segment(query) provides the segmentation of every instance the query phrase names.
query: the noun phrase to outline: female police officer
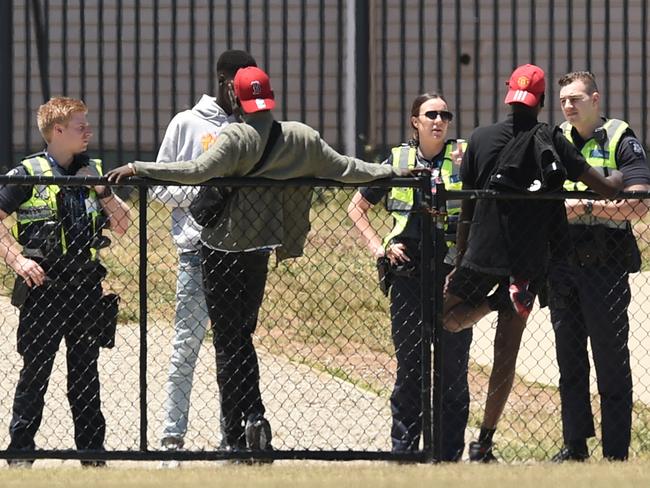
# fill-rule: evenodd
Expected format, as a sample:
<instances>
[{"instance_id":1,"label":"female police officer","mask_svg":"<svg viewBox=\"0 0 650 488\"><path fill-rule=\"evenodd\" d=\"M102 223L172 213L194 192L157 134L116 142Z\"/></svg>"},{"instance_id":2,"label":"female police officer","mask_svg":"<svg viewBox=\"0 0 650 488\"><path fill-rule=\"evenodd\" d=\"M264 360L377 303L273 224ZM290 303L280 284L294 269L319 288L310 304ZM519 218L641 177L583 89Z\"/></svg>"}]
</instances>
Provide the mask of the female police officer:
<instances>
[{"instance_id":1,"label":"female police officer","mask_svg":"<svg viewBox=\"0 0 650 488\"><path fill-rule=\"evenodd\" d=\"M406 452L418 449L422 423L422 414L420 401L421 381L421 334L419 266L418 260L420 235L418 218L410 218L409 210L420 197L417 190L409 188L388 189L363 187L355 194L348 208L348 213L369 249L376 258L387 257L390 261L392 287L390 292L391 308L392 336L397 358L397 375L391 398L391 407L393 420L391 434L393 452ZM410 125L413 131L410 142L393 148L385 163L395 167L426 168L432 170L432 177L441 177L448 189L459 185L457 176L463 148L453 150L457 142L446 140L449 124L453 117L443 97L435 93L426 93L418 96L413 102L410 117ZM471 333L469 329L458 334L443 331L445 392L443 396L442 445L442 461L456 461L460 459L464 446L464 433L469 411L469 395L467 379L467 370ZM382 240L370 224L368 210L388 193L387 207L394 219L394 229ZM452 268L444 264L436 273L438 279L443 279ZM449 215L457 215L457 208L449 201Z\"/></svg>"}]
</instances>

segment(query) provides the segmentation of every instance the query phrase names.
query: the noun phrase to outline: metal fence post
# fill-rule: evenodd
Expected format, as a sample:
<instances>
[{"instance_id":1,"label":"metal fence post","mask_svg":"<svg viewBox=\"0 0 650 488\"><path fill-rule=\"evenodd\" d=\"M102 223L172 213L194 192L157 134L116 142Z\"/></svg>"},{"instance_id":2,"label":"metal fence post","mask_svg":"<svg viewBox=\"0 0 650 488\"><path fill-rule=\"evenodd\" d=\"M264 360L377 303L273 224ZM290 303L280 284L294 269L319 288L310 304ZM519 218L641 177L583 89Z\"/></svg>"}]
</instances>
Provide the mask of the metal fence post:
<instances>
[{"instance_id":1,"label":"metal fence post","mask_svg":"<svg viewBox=\"0 0 650 488\"><path fill-rule=\"evenodd\" d=\"M147 354L148 350L147 337L147 257L148 253L147 246L147 209L148 187L143 185L138 187L139 199L139 311L140 316L139 321L140 344L139 369L140 401L140 451L148 451L147 434L148 419L147 410Z\"/></svg>"},{"instance_id":2,"label":"metal fence post","mask_svg":"<svg viewBox=\"0 0 650 488\"><path fill-rule=\"evenodd\" d=\"M13 165L13 81L13 6L11 1L0 2L0 116L0 170L3 174Z\"/></svg>"},{"instance_id":3,"label":"metal fence post","mask_svg":"<svg viewBox=\"0 0 650 488\"><path fill-rule=\"evenodd\" d=\"M433 277L434 271L431 265L434 254L431 237L432 233L432 225L430 211L432 207L431 180L430 175L423 175L420 179L420 190L422 197L422 205L420 209L421 229L421 268L420 281L422 330L421 367L422 386L421 391L423 439L423 447L426 461L436 460L436 445L435 438L438 428L433 417L434 411L432 401L431 348L433 325L433 290L434 282Z\"/></svg>"},{"instance_id":4,"label":"metal fence post","mask_svg":"<svg viewBox=\"0 0 650 488\"><path fill-rule=\"evenodd\" d=\"M434 278L432 291L433 299L433 319L432 323L433 339L433 430L434 460L442 460L442 405L445 379L442 374L443 368L443 358L445 353L442 340L443 291L444 277L442 273L443 263L447 250L447 246L444 235L444 231L446 204L446 190L444 184L437 182L435 194L433 198L433 210L437 213L436 220L436 227L433 233L433 244Z\"/></svg>"}]
</instances>

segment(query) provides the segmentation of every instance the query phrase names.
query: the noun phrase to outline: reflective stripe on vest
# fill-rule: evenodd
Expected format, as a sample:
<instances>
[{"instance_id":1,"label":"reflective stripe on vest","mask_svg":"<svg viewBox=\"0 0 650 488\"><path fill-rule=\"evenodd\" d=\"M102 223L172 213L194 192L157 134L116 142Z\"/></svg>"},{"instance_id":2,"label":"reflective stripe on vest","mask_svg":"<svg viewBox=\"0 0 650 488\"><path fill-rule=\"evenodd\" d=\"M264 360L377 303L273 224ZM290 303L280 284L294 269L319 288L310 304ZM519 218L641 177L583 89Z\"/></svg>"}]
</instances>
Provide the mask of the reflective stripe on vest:
<instances>
[{"instance_id":1,"label":"reflective stripe on vest","mask_svg":"<svg viewBox=\"0 0 650 488\"><path fill-rule=\"evenodd\" d=\"M580 152L591 167L604 176L609 176L609 170L617 169L616 158L616 150L619 142L629 127L626 122L616 119L608 119L602 127L604 129L607 139L601 146L593 137L586 141ZM611 228L626 228L626 222L613 221L609 219L598 217L591 215L585 215L575 219L571 219L570 223L577 223L589 225L604 225ZM574 182L566 180L564 184L565 190L572 191L584 191L588 188L583 182ZM572 143L574 143L571 131L573 127L570 123L564 122L560 126L565 137Z\"/></svg>"},{"instance_id":2,"label":"reflective stripe on vest","mask_svg":"<svg viewBox=\"0 0 650 488\"><path fill-rule=\"evenodd\" d=\"M36 222L51 221L57 221L57 204L56 197L60 190L59 186L54 184L46 185L38 184L33 186L32 197L28 200L22 203L16 211L16 223L12 229L13 236L18 238L19 226L27 226ZM30 176L53 176L52 168L48 159L42 155L21 162ZM91 188L85 202L86 212L91 217L93 235L96 231L96 221L101 212L101 207L94 188ZM101 160L92 159L88 162L95 168L98 174L102 176ZM67 252L67 244L64 231L61 226L61 243L63 255ZM91 248L91 259L97 259L97 249Z\"/></svg>"},{"instance_id":3,"label":"reflective stripe on vest","mask_svg":"<svg viewBox=\"0 0 650 488\"><path fill-rule=\"evenodd\" d=\"M383 241L384 247L387 247L391 240L401 234L405 229L408 222L409 214L413 207L415 194L413 188L392 188L388 196L387 207L394 219L394 224L393 228ZM460 166L453 163L451 155L455 141L448 141L445 145L445 150L440 175L446 190L459 190L463 187L459 175ZM411 169L416 166L417 156L417 147L403 145L392 148L392 159L394 167L402 169ZM460 200L448 200L447 205L447 212L449 216L456 215L460 213ZM462 147L463 151L467 148L465 142Z\"/></svg>"},{"instance_id":4,"label":"reflective stripe on vest","mask_svg":"<svg viewBox=\"0 0 650 488\"><path fill-rule=\"evenodd\" d=\"M598 143L593 137L586 141L581 151L581 153L588 163L602 175L608 175L608 169L617 169L616 159L616 150L618 143L629 126L626 122L616 119L609 119L602 127L605 131L607 140L602 147ZM584 191L588 188L583 182L573 182L566 180L563 188L569 191ZM571 133L573 126L567 122L560 125L564 136L572 143L574 143L573 138Z\"/></svg>"}]
</instances>

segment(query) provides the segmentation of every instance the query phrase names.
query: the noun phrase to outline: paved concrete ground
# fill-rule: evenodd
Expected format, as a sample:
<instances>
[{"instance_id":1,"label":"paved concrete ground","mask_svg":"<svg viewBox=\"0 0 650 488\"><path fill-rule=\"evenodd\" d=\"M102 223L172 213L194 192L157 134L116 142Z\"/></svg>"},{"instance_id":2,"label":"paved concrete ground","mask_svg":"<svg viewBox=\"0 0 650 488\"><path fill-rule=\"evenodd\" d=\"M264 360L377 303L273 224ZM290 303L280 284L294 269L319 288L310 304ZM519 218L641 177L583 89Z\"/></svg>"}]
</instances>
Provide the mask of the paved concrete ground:
<instances>
[{"instance_id":1,"label":"paved concrete ground","mask_svg":"<svg viewBox=\"0 0 650 488\"><path fill-rule=\"evenodd\" d=\"M634 399L650 405L650 271L631 275L632 301L629 308L630 326L630 337L629 344L634 385ZM518 359L517 372L527 380L545 384L558 385L559 373L556 365L554 336L547 308L541 310L535 306L523 337L521 350ZM492 361L492 347L496 314L491 314L475 326L474 338L470 356L481 365L490 365ZM592 360L591 369L592 393L597 393L595 373Z\"/></svg>"},{"instance_id":2,"label":"paved concrete ground","mask_svg":"<svg viewBox=\"0 0 650 488\"><path fill-rule=\"evenodd\" d=\"M262 394L273 429L275 447L281 449L343 449L390 450L390 408L387 400L332 376L269 354L260 353ZM138 333L137 326L119 326L115 349L102 351L100 358L100 372L103 410L107 420L106 449L138 449L140 424L139 405L139 382ZM188 449L216 449L220 440L219 417L213 348L207 340L201 350L192 395L189 430L185 441ZM173 329L169 323L158 323L151 326L148 336L148 395L147 399L149 448L157 449L162 426L162 404ZM39 448L73 448L73 429L66 397L65 348L63 343L56 360L47 395L43 423L35 440ZM3 296L0 300L0 447L8 445L8 427L15 385L21 365L20 356L15 352L17 317L15 310Z\"/></svg>"},{"instance_id":3,"label":"paved concrete ground","mask_svg":"<svg viewBox=\"0 0 650 488\"><path fill-rule=\"evenodd\" d=\"M390 408L386 399L360 389L349 383L303 365L298 365L281 358L262 353L260 357L263 394L274 431L274 444L281 449L358 449L389 450ZM138 449L140 424L138 386L139 359L137 355L138 326L120 326L117 346L112 350L103 350L101 358L102 398L108 426L106 448L111 449ZM195 378L189 431L186 440L188 449L214 449L219 441L217 389L214 377L214 358L212 348L207 341L201 352ZM630 344L636 399L650 404L650 343L648 319L650 312L650 273L641 273L632 277L633 301L630 307L631 327ZM547 310L535 310L525 333L517 371L527 380L556 386L559 376L555 362L554 339ZM166 377L172 329L169 323L152 324L149 335L147 412L149 416L148 435L150 448L157 448L162 422L163 385ZM0 298L0 428L0 447L8 444L8 423L15 384L21 364L15 349L17 316L15 311L6 298ZM65 355L62 350L58 355L47 396L43 424L37 437L37 445L41 448L72 448L72 424L65 394ZM481 364L492 364L493 316L489 316L476 326L471 358ZM597 391L592 370L593 393Z\"/></svg>"}]
</instances>

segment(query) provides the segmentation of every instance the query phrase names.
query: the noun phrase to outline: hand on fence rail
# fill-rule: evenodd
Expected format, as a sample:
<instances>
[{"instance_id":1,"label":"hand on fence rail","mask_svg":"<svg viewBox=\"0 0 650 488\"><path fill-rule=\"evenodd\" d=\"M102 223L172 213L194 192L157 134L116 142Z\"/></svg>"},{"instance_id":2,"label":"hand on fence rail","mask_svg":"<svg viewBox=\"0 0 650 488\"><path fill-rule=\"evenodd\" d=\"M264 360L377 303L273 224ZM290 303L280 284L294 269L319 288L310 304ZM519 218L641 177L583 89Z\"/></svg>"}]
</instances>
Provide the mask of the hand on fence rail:
<instances>
[{"instance_id":1,"label":"hand on fence rail","mask_svg":"<svg viewBox=\"0 0 650 488\"><path fill-rule=\"evenodd\" d=\"M133 176L135 176L136 172L135 167L132 162L124 165L109 171L106 174L108 181L112 183L118 183Z\"/></svg>"}]
</instances>

